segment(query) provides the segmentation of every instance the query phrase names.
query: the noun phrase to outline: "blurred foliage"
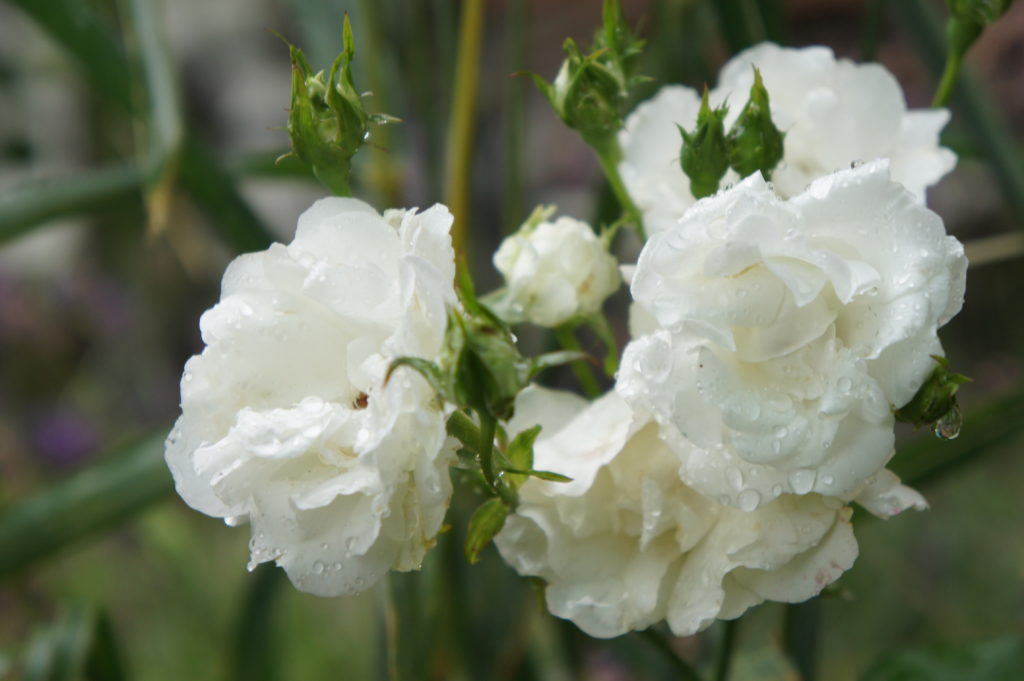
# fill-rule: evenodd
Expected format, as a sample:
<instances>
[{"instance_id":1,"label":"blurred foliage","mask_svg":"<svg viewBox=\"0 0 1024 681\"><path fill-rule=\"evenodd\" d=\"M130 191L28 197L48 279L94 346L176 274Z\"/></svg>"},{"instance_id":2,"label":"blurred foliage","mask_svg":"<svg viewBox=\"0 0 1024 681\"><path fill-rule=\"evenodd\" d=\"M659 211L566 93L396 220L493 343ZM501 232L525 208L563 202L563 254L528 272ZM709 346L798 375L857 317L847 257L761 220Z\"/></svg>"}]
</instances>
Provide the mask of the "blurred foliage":
<instances>
[{"instance_id":1,"label":"blurred foliage","mask_svg":"<svg viewBox=\"0 0 1024 681\"><path fill-rule=\"evenodd\" d=\"M380 589L348 599L318 599L295 591L273 567L245 573L246 533L203 518L175 499L161 457L163 435L175 416L180 368L199 345L196 318L213 302L226 260L289 235L296 213L320 192L306 163L273 161L285 148L288 93L288 50L263 30L269 25L306 50L312 63L329 63L341 46L341 15L350 12L361 57L352 64L372 110L395 113L404 123L383 128L353 162L354 192L378 205L428 205L453 191L448 180L462 4L439 0L291 0L227 1L5 0L0 12L0 297L0 678L285 679L325 678L478 679L679 678L678 658L709 672L727 632L721 624L685 641L633 636L598 642L544 613L540 589L514 576L489 546L472 569L462 558L466 520L481 499L461 492L453 507L453 526L417 573L395 575ZM1011 261L972 271L964 312L942 333L954 366L977 380L961 389L964 430L952 443L904 433L892 467L926 492L933 510L887 523L857 521L862 556L836 592L802 613L767 604L743 618L730 680L796 679L797 670L829 680L1014 679L1020 675L1024 546L1020 523L1024 324L1016 313L1021 273ZM555 75L566 35L586 42L600 22L599 2L482 2L474 72L463 75L459 154L472 270L483 291L495 277L487 262L496 242L538 203L560 203L563 211L615 220L616 206L592 156L515 71ZM946 61L943 4L924 0L817 3L795 0L641 0L625 3L626 20L646 42L634 104L664 82L708 85L728 55L766 38L797 45L825 42L849 57L878 58L901 78L913 106L925 106ZM1019 86L1024 7L1018 3L972 47L950 99L953 119L945 139L962 153L961 169L930 196L953 233L965 239L1024 227L1024 103ZM624 292L613 303L617 322L590 341L594 352L626 339ZM550 348L551 338L523 334L524 355ZM636 253L637 242L621 238L624 258ZM1002 64L1010 63L1009 87L999 87ZM566 369L553 382L572 380Z\"/></svg>"}]
</instances>

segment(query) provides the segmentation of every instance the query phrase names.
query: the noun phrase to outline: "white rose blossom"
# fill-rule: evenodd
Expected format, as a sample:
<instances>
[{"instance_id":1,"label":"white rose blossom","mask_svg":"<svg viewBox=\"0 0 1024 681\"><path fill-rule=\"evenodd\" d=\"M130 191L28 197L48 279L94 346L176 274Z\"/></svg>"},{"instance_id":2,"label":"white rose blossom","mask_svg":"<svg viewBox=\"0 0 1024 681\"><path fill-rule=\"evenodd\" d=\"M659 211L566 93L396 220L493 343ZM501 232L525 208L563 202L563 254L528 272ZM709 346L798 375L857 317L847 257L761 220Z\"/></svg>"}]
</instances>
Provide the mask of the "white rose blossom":
<instances>
[{"instance_id":1,"label":"white rose blossom","mask_svg":"<svg viewBox=\"0 0 1024 681\"><path fill-rule=\"evenodd\" d=\"M232 524L249 521L252 525L250 569L263 562L276 560L299 589L320 595L349 594L369 587L390 569L417 569L443 521L451 492L443 412L431 388L413 371L398 372L385 387L383 378L391 360L402 355L436 358L443 342L447 306L455 304L453 252L449 232L453 216L440 204L423 212L392 210L382 216L362 201L330 197L317 202L300 217L293 243L238 257L224 275L220 302L202 316L200 324L206 348L187 362L181 384L182 414L167 441L166 457L180 495L191 507Z\"/></svg>"},{"instance_id":2,"label":"white rose blossom","mask_svg":"<svg viewBox=\"0 0 1024 681\"><path fill-rule=\"evenodd\" d=\"M718 84L709 97L712 106L729 105L726 127L731 126L746 103L753 80L752 66L759 68L769 95L773 122L785 135L784 157L771 176L776 190L785 198L800 193L812 180L849 165L881 158L890 158L892 178L905 186L923 202L925 190L953 168L957 159L951 151L939 146L939 133L950 118L946 109L908 110L899 84L883 66L874 63L858 64L846 59L837 59L827 47L786 48L765 42L739 53L722 68ZM675 125L692 130L701 104L699 94L686 86L666 86L629 116L618 138L624 155L619 170L629 193L643 213L648 234L667 229L695 202L679 162L682 141ZM723 180L723 186L741 179L731 170Z\"/></svg>"},{"instance_id":3,"label":"white rose blossom","mask_svg":"<svg viewBox=\"0 0 1024 681\"><path fill-rule=\"evenodd\" d=\"M494 265L506 280L506 291L497 307L503 316L513 321L524 320L544 327L556 327L575 317L591 315L597 312L608 297L617 290L621 283L616 259L609 253L606 245L587 223L564 216L552 221L530 221L503 241L493 257ZM543 211L540 215L547 218L551 211Z\"/></svg>"},{"instance_id":4,"label":"white rose blossom","mask_svg":"<svg viewBox=\"0 0 1024 681\"><path fill-rule=\"evenodd\" d=\"M541 422L543 429L535 448L535 466L572 477L571 483L530 480L521 488L519 505L495 540L502 557L521 574L545 579L547 608L555 615L572 621L589 635L605 638L648 627L664 619L679 637L694 634L718 619L732 619L764 600L799 602L814 596L851 566L858 552L850 521L851 512L842 500L818 495L785 495L755 512L746 512L716 503L685 484L678 475L679 457L660 440L657 424L612 392L589 405L576 396L530 387L520 395L512 430Z\"/></svg>"},{"instance_id":5,"label":"white rose blossom","mask_svg":"<svg viewBox=\"0 0 1024 681\"><path fill-rule=\"evenodd\" d=\"M935 366L932 356L943 354L936 330L961 309L967 264L961 243L946 234L941 219L918 202L910 192L889 179L886 161L877 161L816 180L803 194L783 201L758 174L695 205L672 230L654 235L642 249L632 282L632 296L659 328L632 341L625 349L616 389L635 405L650 410L662 424L666 440L680 451L682 478L701 493L750 511L785 492L851 496L882 469L894 450L894 408L908 403ZM651 330L652 322L636 315L634 328Z\"/></svg>"}]
</instances>

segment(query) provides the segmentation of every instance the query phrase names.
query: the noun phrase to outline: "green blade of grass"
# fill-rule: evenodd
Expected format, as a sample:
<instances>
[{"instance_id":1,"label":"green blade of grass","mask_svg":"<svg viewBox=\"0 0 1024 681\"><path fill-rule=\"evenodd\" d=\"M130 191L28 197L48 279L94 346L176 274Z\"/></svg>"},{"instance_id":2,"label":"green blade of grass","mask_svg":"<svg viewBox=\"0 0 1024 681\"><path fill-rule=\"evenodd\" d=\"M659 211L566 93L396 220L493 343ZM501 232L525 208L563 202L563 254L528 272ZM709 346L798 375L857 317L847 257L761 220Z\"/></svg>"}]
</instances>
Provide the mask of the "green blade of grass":
<instances>
[{"instance_id":1,"label":"green blade of grass","mask_svg":"<svg viewBox=\"0 0 1024 681\"><path fill-rule=\"evenodd\" d=\"M86 77L96 90L114 104L129 112L134 110L128 61L113 31L89 5L73 0L49 0L45 2L30 0L11 0L22 9L73 56L84 70ZM240 194L233 180L212 156L193 136L186 134L181 155L181 178L184 185L209 218L213 227L230 246L241 252L265 248L273 239L268 229Z\"/></svg>"},{"instance_id":2,"label":"green blade of grass","mask_svg":"<svg viewBox=\"0 0 1024 681\"><path fill-rule=\"evenodd\" d=\"M6 578L80 540L116 526L132 518L143 509L169 496L173 488L171 477L163 458L165 433L150 436L69 478L40 491L34 496L0 513L0 579Z\"/></svg>"},{"instance_id":3,"label":"green blade of grass","mask_svg":"<svg viewBox=\"0 0 1024 681\"><path fill-rule=\"evenodd\" d=\"M0 244L11 240L38 226L62 217L90 212L122 201L134 199L139 196L142 180L142 174L131 164L115 164L64 178L31 182L0 196Z\"/></svg>"}]
</instances>

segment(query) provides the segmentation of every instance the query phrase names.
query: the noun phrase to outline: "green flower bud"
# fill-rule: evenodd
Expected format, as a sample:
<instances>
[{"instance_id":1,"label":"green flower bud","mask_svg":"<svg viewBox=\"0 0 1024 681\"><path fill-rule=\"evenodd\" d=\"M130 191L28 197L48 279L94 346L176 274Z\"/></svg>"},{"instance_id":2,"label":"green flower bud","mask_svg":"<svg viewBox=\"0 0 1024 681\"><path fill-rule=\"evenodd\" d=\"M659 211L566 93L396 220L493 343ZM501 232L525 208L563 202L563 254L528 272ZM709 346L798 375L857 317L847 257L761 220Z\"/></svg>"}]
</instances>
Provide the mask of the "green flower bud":
<instances>
[{"instance_id":1,"label":"green flower bud","mask_svg":"<svg viewBox=\"0 0 1024 681\"><path fill-rule=\"evenodd\" d=\"M727 113L726 105L712 110L709 105L706 87L694 131L689 133L679 125L678 127L683 139L680 161L683 170L690 180L691 193L698 199L714 194L718 190L721 179L729 168L728 150L724 128L724 120Z\"/></svg>"},{"instance_id":2,"label":"green flower bud","mask_svg":"<svg viewBox=\"0 0 1024 681\"><path fill-rule=\"evenodd\" d=\"M1014 0L947 0L951 15L962 21L974 24L983 27L998 20L1009 8Z\"/></svg>"},{"instance_id":3,"label":"green flower bud","mask_svg":"<svg viewBox=\"0 0 1024 681\"><path fill-rule=\"evenodd\" d=\"M961 385L972 380L968 377L948 371L948 360L939 356L932 356L937 364L932 373L910 401L894 413L898 421L911 423L917 426L929 424L935 424L937 435L946 439L952 439L958 433L960 418L959 408L955 395Z\"/></svg>"},{"instance_id":4,"label":"green flower bud","mask_svg":"<svg viewBox=\"0 0 1024 681\"><path fill-rule=\"evenodd\" d=\"M770 179L772 172L784 155L784 135L774 124L771 118L769 99L759 70L754 66L754 82L751 88L748 101L730 130L728 137L729 157L729 165L738 172L741 177L746 177L760 171L765 179Z\"/></svg>"},{"instance_id":5,"label":"green flower bud","mask_svg":"<svg viewBox=\"0 0 1024 681\"><path fill-rule=\"evenodd\" d=\"M563 121L589 141L603 139L614 134L621 126L631 88L643 79L631 74L642 50L643 41L636 39L625 24L618 0L605 0L603 14L603 28L597 32L589 54L585 55L573 39L567 38L562 47L568 55L552 84L533 74L534 81Z\"/></svg>"},{"instance_id":6,"label":"green flower bud","mask_svg":"<svg viewBox=\"0 0 1024 681\"><path fill-rule=\"evenodd\" d=\"M291 102L287 126L293 153L311 166L317 178L337 194L348 195L351 159L368 138L370 124L391 122L397 120L384 114L368 114L353 82L351 64L354 54L354 41L349 20L346 13L343 29L343 50L335 60L326 79L322 71L314 73L301 50L288 43L292 64Z\"/></svg>"}]
</instances>

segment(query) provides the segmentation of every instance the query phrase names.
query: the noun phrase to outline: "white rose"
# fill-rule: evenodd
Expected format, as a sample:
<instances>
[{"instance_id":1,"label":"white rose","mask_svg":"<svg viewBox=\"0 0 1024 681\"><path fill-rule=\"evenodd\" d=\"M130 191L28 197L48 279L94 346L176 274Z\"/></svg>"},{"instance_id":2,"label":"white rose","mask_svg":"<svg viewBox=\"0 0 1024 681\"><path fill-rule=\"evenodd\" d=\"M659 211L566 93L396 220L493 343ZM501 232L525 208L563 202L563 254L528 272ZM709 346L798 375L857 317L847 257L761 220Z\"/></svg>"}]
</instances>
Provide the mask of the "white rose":
<instances>
[{"instance_id":1,"label":"white rose","mask_svg":"<svg viewBox=\"0 0 1024 681\"><path fill-rule=\"evenodd\" d=\"M757 175L696 204L672 230L654 235L642 250L632 284L633 297L662 328L632 341L625 351L616 388L634 404L651 410L663 425L670 444L678 442L685 480L705 495L750 510L785 492L847 496L880 470L893 452L893 409L909 401L936 365L931 357L943 353L936 333L962 306L966 263L961 243L946 234L941 220L889 177L883 160L818 179L802 194L784 201Z\"/></svg>"},{"instance_id":2,"label":"white rose","mask_svg":"<svg viewBox=\"0 0 1024 681\"><path fill-rule=\"evenodd\" d=\"M787 48L764 42L737 55L722 68L717 87L709 94L712 105L729 104L727 126L731 126L746 103L753 80L752 65L760 70L769 95L774 124L786 134L784 156L771 177L776 190L785 198L800 193L814 179L850 165L879 158L890 158L893 179L907 187L923 202L925 191L955 166L956 155L939 145L939 133L949 119L948 110L908 110L899 84L883 66L874 63L858 64L846 59L837 59L827 47ZM692 130L700 104L698 93L681 86L667 86L629 116L619 137L624 157L619 170L630 194L643 212L649 234L668 228L695 200L689 192L689 181L679 166L681 142L676 124ZM731 170L722 184L739 180Z\"/></svg>"},{"instance_id":3,"label":"white rose","mask_svg":"<svg viewBox=\"0 0 1024 681\"><path fill-rule=\"evenodd\" d=\"M560 217L554 221L528 222L518 231L505 239L494 255L493 262L506 281L506 292L497 306L503 316L513 321L525 320L541 326L555 327L577 316L593 315L608 297L621 285L617 261L587 223L567 217Z\"/></svg>"},{"instance_id":4,"label":"white rose","mask_svg":"<svg viewBox=\"0 0 1024 681\"><path fill-rule=\"evenodd\" d=\"M383 217L368 205L354 199L330 198L318 201L300 217L293 243L238 257L225 272L220 302L202 316L200 324L206 348L187 362L181 385L183 411L167 442L166 458L180 495L192 508L235 524L248 520L252 525L250 570L261 562L276 560L299 589L321 595L348 594L367 588L390 569L417 569L441 525L451 492L443 413L430 388L413 372L398 372L385 388L382 379L390 361L401 355L435 358L442 345L448 305L455 305L453 253L448 232L453 218L440 204L425 211L387 211Z\"/></svg>"},{"instance_id":5,"label":"white rose","mask_svg":"<svg viewBox=\"0 0 1024 681\"><path fill-rule=\"evenodd\" d=\"M519 506L495 540L502 555L520 574L540 577L547 582L546 599L549 610L595 637L612 637L666 620L676 636L691 635L720 618L731 619L764 600L800 602L817 594L853 564L858 550L849 521L850 511L841 500L815 495L786 495L752 514L716 503L687 486L677 475L678 457L660 441L656 423L632 409L614 391L588 406L577 397L530 387L517 400L516 425L545 424L535 450L535 466L572 477L572 483L555 483L531 479L521 488ZM553 414L562 414L562 424L553 423Z\"/></svg>"}]
</instances>

